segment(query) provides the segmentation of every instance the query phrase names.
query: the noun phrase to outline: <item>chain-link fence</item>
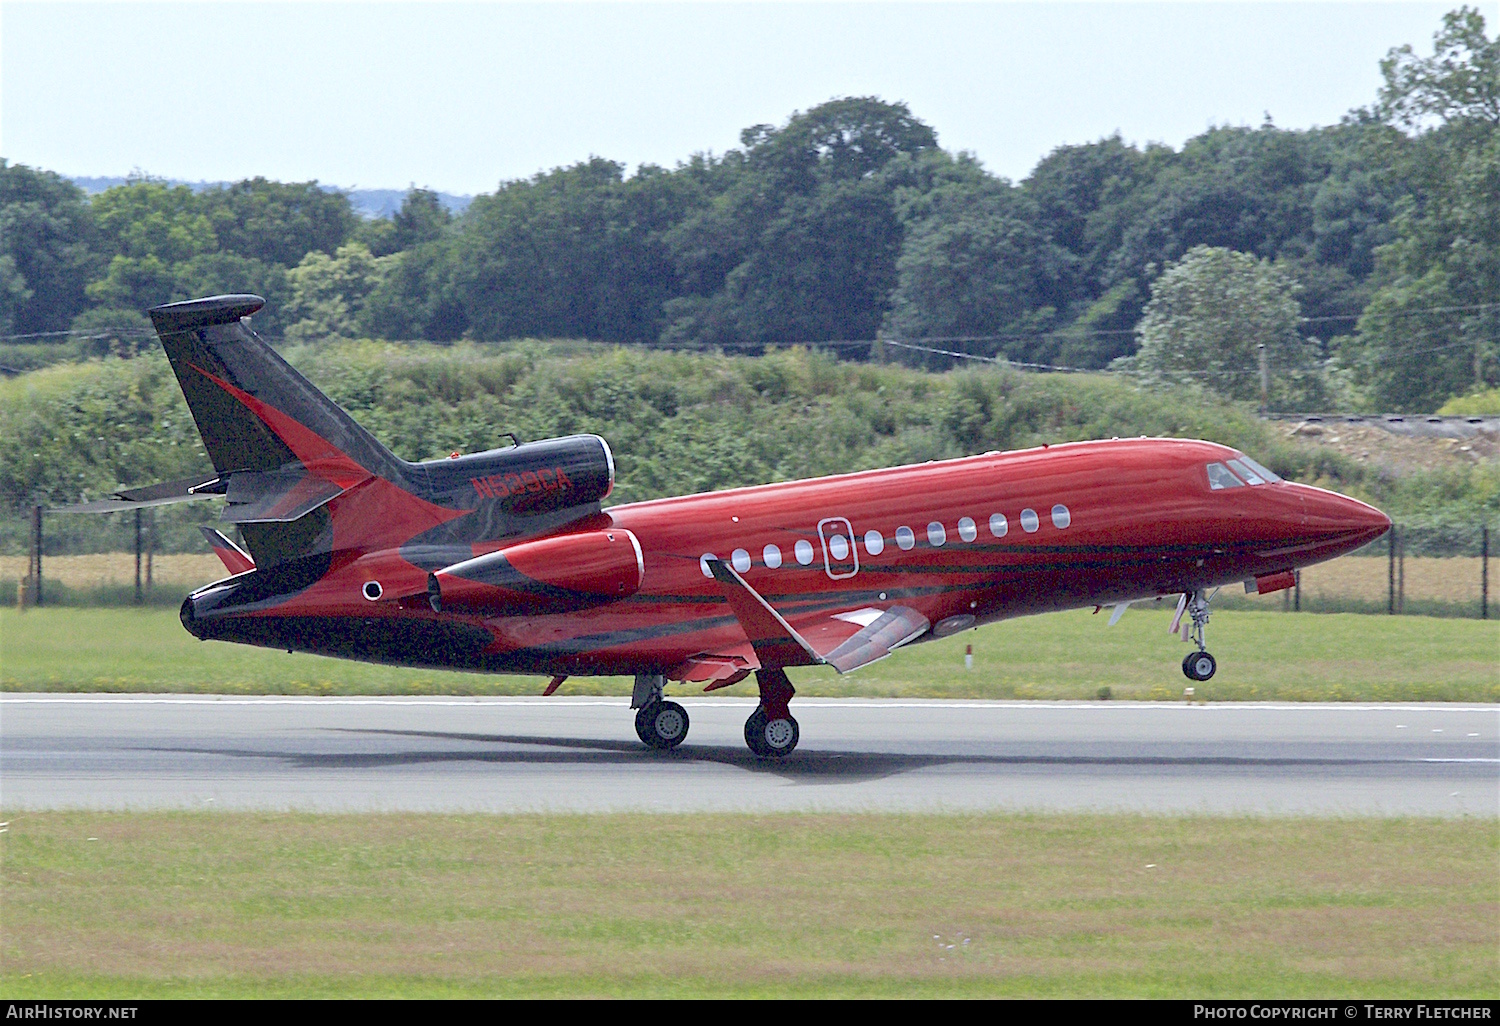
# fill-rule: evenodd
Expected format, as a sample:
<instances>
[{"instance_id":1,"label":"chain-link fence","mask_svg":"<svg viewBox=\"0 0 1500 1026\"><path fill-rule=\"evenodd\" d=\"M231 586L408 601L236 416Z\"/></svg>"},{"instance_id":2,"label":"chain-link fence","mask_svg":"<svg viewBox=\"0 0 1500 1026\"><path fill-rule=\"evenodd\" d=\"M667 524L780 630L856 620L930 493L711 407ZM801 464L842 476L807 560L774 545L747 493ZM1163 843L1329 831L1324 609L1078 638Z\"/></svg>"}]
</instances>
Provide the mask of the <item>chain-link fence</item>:
<instances>
[{"instance_id":1,"label":"chain-link fence","mask_svg":"<svg viewBox=\"0 0 1500 1026\"><path fill-rule=\"evenodd\" d=\"M1489 618L1493 611L1489 558L1500 535L1490 524L1407 524L1398 524L1387 535L1352 554L1301 570L1296 588L1267 595L1246 595L1233 588L1224 588L1214 600L1219 608ZM102 517L48 517L35 509L28 526L27 553L0 555L0 595L15 595L17 603L55 605L127 604L176 605L192 589L224 576L223 566L212 553L179 551L183 546L166 544L155 518L163 511L151 510ZM125 551L80 551L80 539L74 535L76 522L112 521L107 541ZM70 529L49 538L47 527L60 520Z\"/></svg>"},{"instance_id":2,"label":"chain-link fence","mask_svg":"<svg viewBox=\"0 0 1500 1026\"><path fill-rule=\"evenodd\" d=\"M1481 522L1469 525L1396 524L1388 534L1354 553L1301 570L1296 588L1268 595L1234 595L1227 590L1215 603L1227 608L1278 609L1288 611L1333 612L1487 618L1494 615L1490 559L1498 535L1494 528Z\"/></svg>"}]
</instances>

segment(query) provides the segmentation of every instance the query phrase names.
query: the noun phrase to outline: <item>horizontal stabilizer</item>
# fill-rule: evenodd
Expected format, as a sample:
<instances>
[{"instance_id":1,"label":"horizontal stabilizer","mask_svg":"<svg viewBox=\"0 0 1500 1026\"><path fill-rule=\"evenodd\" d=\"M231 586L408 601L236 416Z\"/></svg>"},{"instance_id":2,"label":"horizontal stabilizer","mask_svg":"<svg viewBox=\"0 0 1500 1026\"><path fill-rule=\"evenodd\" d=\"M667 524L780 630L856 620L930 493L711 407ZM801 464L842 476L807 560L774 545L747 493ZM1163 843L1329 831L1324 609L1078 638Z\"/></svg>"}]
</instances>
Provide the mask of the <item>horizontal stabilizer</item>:
<instances>
[{"instance_id":1,"label":"horizontal stabilizer","mask_svg":"<svg viewBox=\"0 0 1500 1026\"><path fill-rule=\"evenodd\" d=\"M261 523L290 523L324 505L350 489L312 474L302 466L291 466L268 472L237 472L229 476L227 494L228 504L220 516L221 521L238 524Z\"/></svg>"},{"instance_id":2,"label":"horizontal stabilizer","mask_svg":"<svg viewBox=\"0 0 1500 1026\"><path fill-rule=\"evenodd\" d=\"M930 628L929 620L913 609L895 605L825 656L823 660L841 673L846 673L890 655L893 650L919 637Z\"/></svg>"},{"instance_id":3,"label":"horizontal stabilizer","mask_svg":"<svg viewBox=\"0 0 1500 1026\"><path fill-rule=\"evenodd\" d=\"M114 493L112 498L85 503L51 508L47 512L62 513L103 513L144 508L216 497L224 493L224 481L215 474L200 474L192 477L133 489L123 489Z\"/></svg>"},{"instance_id":4,"label":"horizontal stabilizer","mask_svg":"<svg viewBox=\"0 0 1500 1026\"><path fill-rule=\"evenodd\" d=\"M222 532L206 525L200 526L200 530L218 557L232 575L256 569L253 559Z\"/></svg>"}]
</instances>

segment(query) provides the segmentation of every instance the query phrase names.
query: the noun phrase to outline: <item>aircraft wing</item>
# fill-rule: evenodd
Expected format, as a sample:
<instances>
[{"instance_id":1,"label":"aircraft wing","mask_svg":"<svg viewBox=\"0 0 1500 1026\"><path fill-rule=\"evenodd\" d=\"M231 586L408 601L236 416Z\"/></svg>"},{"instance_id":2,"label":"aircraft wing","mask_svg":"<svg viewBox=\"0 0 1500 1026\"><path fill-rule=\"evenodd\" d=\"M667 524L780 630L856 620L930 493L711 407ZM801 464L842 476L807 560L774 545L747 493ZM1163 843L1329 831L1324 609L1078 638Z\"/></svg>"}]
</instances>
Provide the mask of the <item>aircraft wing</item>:
<instances>
[{"instance_id":1,"label":"aircraft wing","mask_svg":"<svg viewBox=\"0 0 1500 1026\"><path fill-rule=\"evenodd\" d=\"M766 666L798 665L807 661L831 666L843 674L888 656L894 649L916 639L928 630L930 622L918 611L898 605L882 611L872 607L835 613L804 614L788 621L723 560L713 559L706 563L721 585L759 663Z\"/></svg>"}]
</instances>

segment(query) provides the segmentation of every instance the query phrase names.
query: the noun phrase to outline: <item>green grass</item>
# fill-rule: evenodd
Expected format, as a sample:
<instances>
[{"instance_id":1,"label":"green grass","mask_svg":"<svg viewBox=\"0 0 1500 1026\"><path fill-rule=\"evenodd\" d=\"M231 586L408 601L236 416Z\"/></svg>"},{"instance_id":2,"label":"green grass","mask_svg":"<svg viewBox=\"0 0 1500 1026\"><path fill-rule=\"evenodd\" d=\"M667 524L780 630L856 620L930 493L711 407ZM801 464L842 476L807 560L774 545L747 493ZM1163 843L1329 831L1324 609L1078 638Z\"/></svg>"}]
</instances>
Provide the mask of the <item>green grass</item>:
<instances>
[{"instance_id":1,"label":"green grass","mask_svg":"<svg viewBox=\"0 0 1500 1026\"><path fill-rule=\"evenodd\" d=\"M529 694L540 692L544 680L533 676L492 676L394 668L193 639L170 610L67 608L0 612L0 688L6 691L83 691L266 694ZM1500 701L1500 621L1225 610L1215 614L1208 637L1221 669L1212 681L1194 686L1202 700L1446 701ZM843 677L826 668L793 669L792 677L801 695L967 698L1092 699L1106 686L1116 699L1180 699L1186 684L1178 665L1188 648L1166 633L1170 609L1131 610L1113 629L1104 616L1080 611L1010 621L899 651L890 658ZM561 694L629 694L628 678L570 678ZM973 644L976 668L964 670L964 647ZM728 689L729 694L754 694L753 681ZM673 685L675 694L697 694L696 686Z\"/></svg>"},{"instance_id":2,"label":"green grass","mask_svg":"<svg viewBox=\"0 0 1500 1026\"><path fill-rule=\"evenodd\" d=\"M11 814L3 839L4 932L0 940L0 985L7 997L636 995L645 996L896 995L1492 997L1500 985L1500 906L1495 885L1497 834L1492 820L1295 819L1071 815L729 815L453 816L51 812Z\"/></svg>"}]
</instances>

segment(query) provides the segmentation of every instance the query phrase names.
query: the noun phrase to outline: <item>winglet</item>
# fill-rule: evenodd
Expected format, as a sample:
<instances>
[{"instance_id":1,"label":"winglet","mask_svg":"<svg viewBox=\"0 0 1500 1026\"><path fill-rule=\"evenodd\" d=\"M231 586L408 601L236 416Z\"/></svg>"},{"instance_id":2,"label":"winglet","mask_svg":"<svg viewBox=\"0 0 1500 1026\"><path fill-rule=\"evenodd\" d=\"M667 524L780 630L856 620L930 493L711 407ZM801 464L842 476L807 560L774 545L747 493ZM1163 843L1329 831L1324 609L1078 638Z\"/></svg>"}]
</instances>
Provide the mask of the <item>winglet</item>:
<instances>
[{"instance_id":1,"label":"winglet","mask_svg":"<svg viewBox=\"0 0 1500 1026\"><path fill-rule=\"evenodd\" d=\"M824 661L808 642L728 564L719 559L705 559L704 563L723 587L729 603L762 666L776 666L818 664Z\"/></svg>"}]
</instances>

